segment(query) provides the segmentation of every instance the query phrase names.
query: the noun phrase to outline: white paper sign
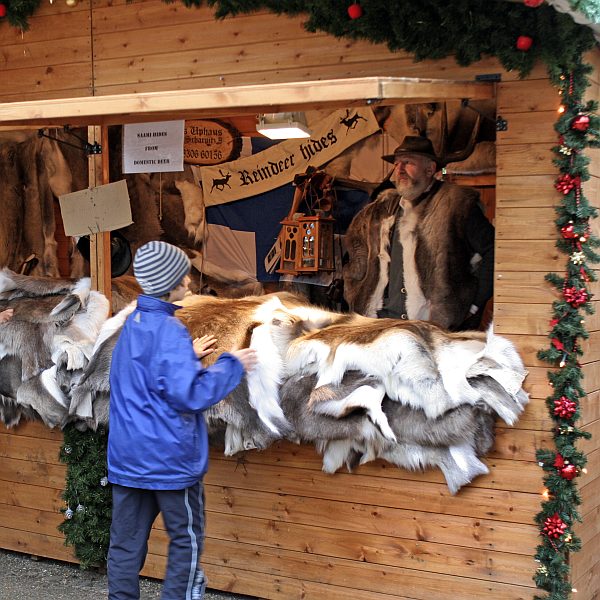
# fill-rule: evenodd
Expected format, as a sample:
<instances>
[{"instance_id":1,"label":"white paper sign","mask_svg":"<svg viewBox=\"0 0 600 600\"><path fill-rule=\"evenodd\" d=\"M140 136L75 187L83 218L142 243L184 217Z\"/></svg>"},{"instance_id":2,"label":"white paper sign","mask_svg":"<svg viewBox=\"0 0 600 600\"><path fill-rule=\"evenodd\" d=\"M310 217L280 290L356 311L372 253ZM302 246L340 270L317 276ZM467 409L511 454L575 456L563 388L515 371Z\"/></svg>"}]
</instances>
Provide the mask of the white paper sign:
<instances>
[{"instance_id":1,"label":"white paper sign","mask_svg":"<svg viewBox=\"0 0 600 600\"><path fill-rule=\"evenodd\" d=\"M86 189L72 193L59 196L59 202L66 236L79 236L115 230L129 225L133 222L126 180L122 180L117 182Z\"/></svg>"},{"instance_id":2,"label":"white paper sign","mask_svg":"<svg viewBox=\"0 0 600 600\"><path fill-rule=\"evenodd\" d=\"M131 173L173 172L184 170L183 162L184 120L170 121L135 124L126 124L123 128L123 173Z\"/></svg>"}]
</instances>

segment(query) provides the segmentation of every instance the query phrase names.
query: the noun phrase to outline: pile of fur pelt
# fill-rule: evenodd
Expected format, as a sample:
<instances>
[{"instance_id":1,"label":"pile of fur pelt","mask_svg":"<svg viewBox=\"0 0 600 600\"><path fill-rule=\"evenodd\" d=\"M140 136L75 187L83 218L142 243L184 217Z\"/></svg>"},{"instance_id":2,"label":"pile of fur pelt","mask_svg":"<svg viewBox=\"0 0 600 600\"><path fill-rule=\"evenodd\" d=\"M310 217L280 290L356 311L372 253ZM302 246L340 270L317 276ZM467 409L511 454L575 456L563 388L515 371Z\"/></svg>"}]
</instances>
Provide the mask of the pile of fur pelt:
<instances>
[{"instance_id":1,"label":"pile of fur pelt","mask_svg":"<svg viewBox=\"0 0 600 600\"><path fill-rule=\"evenodd\" d=\"M285 293L235 299L221 299L210 296L190 296L176 313L194 337L212 333L218 337L218 350L204 360L211 363L221 352L249 346L258 350L258 365L230 395L205 413L213 443L222 442L227 455L250 449L264 449L280 438L313 444L323 456L323 470L331 473L379 458L411 470L439 466L452 493L488 469L479 459L489 451L494 441L494 423L497 415L510 425L516 421L528 399L521 387L526 374L521 360L511 343L499 336L477 332L448 333L429 323L370 318L321 310L292 295ZM17 422L21 412L36 411L51 427L75 420L79 427L95 428L108 422L109 396L109 373L112 351L126 317L135 309L133 304L105 321L106 302L79 283L68 289L51 288L41 294L40 279L22 278L3 270L0 279L0 310L9 304L15 307L15 318L0 327L2 402L0 417L7 425ZM21 334L18 342L11 342L21 326L47 344L34 343L41 353L17 351L21 342L35 339L31 333ZM19 300L40 306L37 319L22 320L25 311L17 308ZM76 319L89 321L84 329Z\"/></svg>"},{"instance_id":2,"label":"pile of fur pelt","mask_svg":"<svg viewBox=\"0 0 600 600\"><path fill-rule=\"evenodd\" d=\"M63 427L69 420L70 393L73 382L83 373L92 355L95 342L109 311L109 303L104 295L90 290L90 279L86 278L76 281L19 275L6 268L0 271L0 310L13 309L12 319L0 324L0 420L10 427L17 425L23 416L29 419L39 418L49 427Z\"/></svg>"},{"instance_id":3,"label":"pile of fur pelt","mask_svg":"<svg viewBox=\"0 0 600 600\"><path fill-rule=\"evenodd\" d=\"M526 374L523 364L512 344L502 337L478 332L448 333L429 323L376 319L326 311L308 305L297 297L285 293L236 299L221 299L209 296L188 297L177 314L193 337L214 333L218 338L218 350L205 360L214 361L220 352L247 346L257 349L258 365L235 391L205 413L213 441L224 438L224 451L228 456L244 450L264 449L279 438L314 444L323 457L323 469L330 473L380 458L411 470L436 466L441 469L452 493L488 469L480 459L493 445L495 416L513 425L529 399L521 387ZM108 411L110 357L125 318L134 308L133 304L106 322L97 341L91 361L71 393L70 413L95 427Z\"/></svg>"}]
</instances>

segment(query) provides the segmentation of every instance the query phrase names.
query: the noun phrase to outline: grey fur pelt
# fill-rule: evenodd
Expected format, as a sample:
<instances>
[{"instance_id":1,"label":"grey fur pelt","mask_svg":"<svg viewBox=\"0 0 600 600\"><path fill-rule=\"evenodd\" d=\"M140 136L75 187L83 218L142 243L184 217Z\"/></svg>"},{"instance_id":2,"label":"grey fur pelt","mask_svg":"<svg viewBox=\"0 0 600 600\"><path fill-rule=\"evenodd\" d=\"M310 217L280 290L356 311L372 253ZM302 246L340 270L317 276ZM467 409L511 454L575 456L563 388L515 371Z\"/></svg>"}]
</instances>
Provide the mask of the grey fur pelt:
<instances>
[{"instance_id":1,"label":"grey fur pelt","mask_svg":"<svg viewBox=\"0 0 600 600\"><path fill-rule=\"evenodd\" d=\"M421 470L433 466L441 467L451 493L456 493L461 486L471 481L476 475L487 473L487 469L478 458L488 452L494 442L494 418L486 406L463 405L448 411L435 419L429 419L423 410L403 405L386 397L382 403L382 409L396 438L394 442L384 437L379 429L362 408L357 408L338 418L317 412L308 399L314 394L317 381L316 375L294 375L285 381L281 389L281 402L285 415L294 426L296 441L314 443L323 455L323 469L327 472L334 472L344 465L350 470L371 460L382 458L408 470ZM358 388L376 384L372 377L351 371L346 373L340 385L317 388L320 397L341 401ZM457 463L456 455L463 459Z\"/></svg>"},{"instance_id":2,"label":"grey fur pelt","mask_svg":"<svg viewBox=\"0 0 600 600\"><path fill-rule=\"evenodd\" d=\"M72 279L59 279L37 276L27 276L16 273L7 268L0 269L0 300L8 300L21 297L36 297L68 293L75 288L78 282Z\"/></svg>"},{"instance_id":3,"label":"grey fur pelt","mask_svg":"<svg viewBox=\"0 0 600 600\"><path fill-rule=\"evenodd\" d=\"M52 365L53 339L60 327L68 322L81 307L81 301L79 297L73 294L66 296L62 295L33 298L17 297L7 301L0 301L0 311L9 308L13 309L15 315L9 320L0 325L0 353L4 355L18 356L22 362L22 380L26 381Z\"/></svg>"},{"instance_id":4,"label":"grey fur pelt","mask_svg":"<svg viewBox=\"0 0 600 600\"><path fill-rule=\"evenodd\" d=\"M94 415L94 408L96 404L108 401L110 393L109 375L113 350L120 334L120 328L98 346L88 364L79 377L75 378L70 393L71 398L69 406L69 414L86 423L90 429L96 430L98 425L108 425L108 409L102 409Z\"/></svg>"},{"instance_id":5,"label":"grey fur pelt","mask_svg":"<svg viewBox=\"0 0 600 600\"><path fill-rule=\"evenodd\" d=\"M2 376L2 386L8 389L2 393L4 399L0 416L4 422L14 427L23 415L28 418L35 414L49 427L63 427L68 421L69 396L73 376L86 366L100 328L108 313L108 301L104 296L89 289L89 278L78 281L54 280L49 278L22 276L4 268L0 273L0 310L13 309L13 317L0 325L0 372Z\"/></svg>"}]
</instances>

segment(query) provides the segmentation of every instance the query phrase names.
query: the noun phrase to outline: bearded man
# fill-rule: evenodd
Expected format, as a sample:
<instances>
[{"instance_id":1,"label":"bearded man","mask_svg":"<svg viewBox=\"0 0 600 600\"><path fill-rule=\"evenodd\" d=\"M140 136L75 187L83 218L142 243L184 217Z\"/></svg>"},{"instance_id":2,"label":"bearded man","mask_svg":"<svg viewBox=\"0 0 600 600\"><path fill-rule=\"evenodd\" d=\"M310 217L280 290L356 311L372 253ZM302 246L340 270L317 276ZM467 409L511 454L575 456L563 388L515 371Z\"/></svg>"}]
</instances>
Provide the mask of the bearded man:
<instances>
[{"instance_id":1,"label":"bearded man","mask_svg":"<svg viewBox=\"0 0 600 600\"><path fill-rule=\"evenodd\" d=\"M450 330L475 329L479 326L484 308L493 291L494 241L494 228L482 213L477 190L440 181L434 177L440 165L429 139L423 137L407 136L393 154L381 157L395 165L391 180L396 188L384 190L355 216L347 231L346 239L349 261L344 268L344 294L350 309L366 316L427 320Z\"/></svg>"}]
</instances>

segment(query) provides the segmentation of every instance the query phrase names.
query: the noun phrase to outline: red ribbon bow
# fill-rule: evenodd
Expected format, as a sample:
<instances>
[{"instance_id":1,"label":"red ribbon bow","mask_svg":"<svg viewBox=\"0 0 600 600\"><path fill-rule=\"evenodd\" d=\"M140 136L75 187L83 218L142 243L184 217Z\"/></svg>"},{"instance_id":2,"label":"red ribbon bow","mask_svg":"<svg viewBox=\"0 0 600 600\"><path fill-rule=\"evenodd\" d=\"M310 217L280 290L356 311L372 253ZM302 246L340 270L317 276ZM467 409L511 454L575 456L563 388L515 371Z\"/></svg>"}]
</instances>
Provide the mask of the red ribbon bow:
<instances>
[{"instance_id":1,"label":"red ribbon bow","mask_svg":"<svg viewBox=\"0 0 600 600\"><path fill-rule=\"evenodd\" d=\"M574 176L574 177L567 173L558 178L555 184L555 188L560 192L566 195L575 188L580 186L581 181L579 176Z\"/></svg>"},{"instance_id":2,"label":"red ribbon bow","mask_svg":"<svg viewBox=\"0 0 600 600\"><path fill-rule=\"evenodd\" d=\"M577 403L569 399L565 396L561 396L561 398L554 401L554 405L553 414L559 417L569 419L574 415L577 409Z\"/></svg>"},{"instance_id":3,"label":"red ribbon bow","mask_svg":"<svg viewBox=\"0 0 600 600\"><path fill-rule=\"evenodd\" d=\"M560 517L557 512L552 516L547 518L544 522L543 532L550 538L559 538L567 529L567 525Z\"/></svg>"},{"instance_id":4,"label":"red ribbon bow","mask_svg":"<svg viewBox=\"0 0 600 600\"><path fill-rule=\"evenodd\" d=\"M569 287L564 289L563 295L566 301L574 307L576 308L584 304L588 301L588 294L585 288L579 289L575 287Z\"/></svg>"}]
</instances>

